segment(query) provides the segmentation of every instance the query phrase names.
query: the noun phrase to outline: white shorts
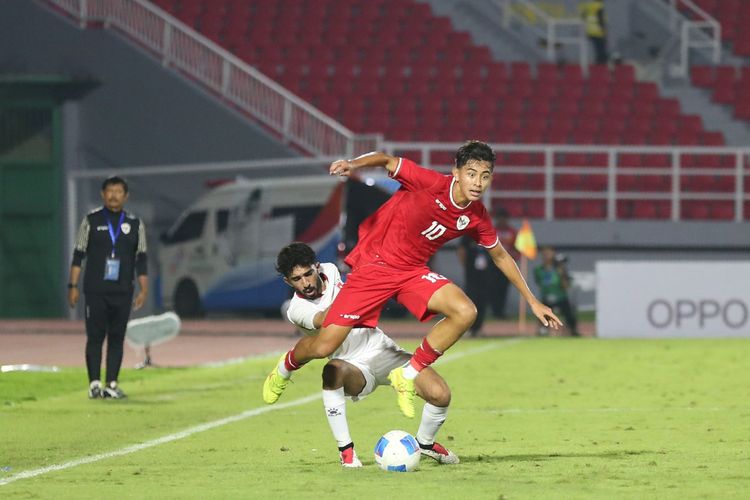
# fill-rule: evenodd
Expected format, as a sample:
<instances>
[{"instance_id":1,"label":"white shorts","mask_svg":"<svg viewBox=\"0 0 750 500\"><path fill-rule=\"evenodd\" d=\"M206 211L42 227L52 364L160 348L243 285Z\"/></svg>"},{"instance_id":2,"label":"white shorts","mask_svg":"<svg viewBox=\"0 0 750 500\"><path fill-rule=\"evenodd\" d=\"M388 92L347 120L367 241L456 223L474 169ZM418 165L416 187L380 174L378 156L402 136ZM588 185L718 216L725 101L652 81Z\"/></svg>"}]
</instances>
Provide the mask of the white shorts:
<instances>
[{"instance_id":1,"label":"white shorts","mask_svg":"<svg viewBox=\"0 0 750 500\"><path fill-rule=\"evenodd\" d=\"M338 359L351 364L361 371L365 379L366 383L362 391L357 396L346 396L354 402L358 401L373 392L377 386L391 384L387 378L390 372L394 369L405 364L411 358L412 354L399 347L395 342L378 329L366 329L371 332L359 342L355 342L356 347L352 349L345 349L334 354L331 359Z\"/></svg>"}]
</instances>

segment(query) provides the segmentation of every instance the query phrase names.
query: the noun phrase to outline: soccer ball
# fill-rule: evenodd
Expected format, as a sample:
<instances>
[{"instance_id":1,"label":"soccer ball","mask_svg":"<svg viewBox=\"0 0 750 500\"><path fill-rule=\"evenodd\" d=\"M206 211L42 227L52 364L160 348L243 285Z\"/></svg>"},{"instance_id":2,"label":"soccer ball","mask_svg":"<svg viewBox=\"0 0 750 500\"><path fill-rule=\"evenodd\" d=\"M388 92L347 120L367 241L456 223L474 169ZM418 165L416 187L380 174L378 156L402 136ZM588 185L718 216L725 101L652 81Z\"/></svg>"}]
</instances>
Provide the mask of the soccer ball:
<instances>
[{"instance_id":1,"label":"soccer ball","mask_svg":"<svg viewBox=\"0 0 750 500\"><path fill-rule=\"evenodd\" d=\"M389 471L407 472L414 471L418 466L421 455L419 446L415 438L408 433L400 430L392 430L381 437L377 443L374 450L375 458L376 463L384 470Z\"/></svg>"}]
</instances>

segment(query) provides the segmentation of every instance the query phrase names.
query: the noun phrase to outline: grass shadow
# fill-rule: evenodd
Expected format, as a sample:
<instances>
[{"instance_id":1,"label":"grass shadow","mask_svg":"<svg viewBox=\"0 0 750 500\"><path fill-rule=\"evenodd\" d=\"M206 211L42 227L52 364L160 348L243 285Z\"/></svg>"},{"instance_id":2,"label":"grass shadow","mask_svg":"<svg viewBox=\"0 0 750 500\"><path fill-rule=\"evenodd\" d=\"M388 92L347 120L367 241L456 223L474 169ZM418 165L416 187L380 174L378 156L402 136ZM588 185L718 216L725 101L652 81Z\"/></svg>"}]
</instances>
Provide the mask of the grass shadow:
<instances>
[{"instance_id":1,"label":"grass shadow","mask_svg":"<svg viewBox=\"0 0 750 500\"><path fill-rule=\"evenodd\" d=\"M660 452L650 450L623 450L619 451L606 451L599 453L551 453L504 455L491 455L487 454L471 455L461 455L461 463L478 463L531 462L544 461L557 459L580 458L622 459L632 456L651 454L656 454Z\"/></svg>"}]
</instances>

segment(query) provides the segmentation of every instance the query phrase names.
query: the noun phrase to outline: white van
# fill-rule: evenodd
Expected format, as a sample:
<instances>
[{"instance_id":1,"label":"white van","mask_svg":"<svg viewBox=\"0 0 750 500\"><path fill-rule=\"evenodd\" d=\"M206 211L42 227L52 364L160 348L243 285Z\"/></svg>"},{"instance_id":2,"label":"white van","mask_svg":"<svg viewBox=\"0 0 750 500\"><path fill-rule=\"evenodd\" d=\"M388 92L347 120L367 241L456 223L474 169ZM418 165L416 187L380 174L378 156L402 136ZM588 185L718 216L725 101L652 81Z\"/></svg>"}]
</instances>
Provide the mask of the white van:
<instances>
[{"instance_id":1,"label":"white van","mask_svg":"<svg viewBox=\"0 0 750 500\"><path fill-rule=\"evenodd\" d=\"M305 241L316 251L321 261L335 261L340 237L339 223L342 210L344 183L329 175L303 178L258 180L239 179L215 188L192 204L162 237L159 252L161 305L167 309L174 309L180 317L197 317L208 311L277 310L289 295L289 289L275 271L275 259L280 248L293 241Z\"/></svg>"}]
</instances>

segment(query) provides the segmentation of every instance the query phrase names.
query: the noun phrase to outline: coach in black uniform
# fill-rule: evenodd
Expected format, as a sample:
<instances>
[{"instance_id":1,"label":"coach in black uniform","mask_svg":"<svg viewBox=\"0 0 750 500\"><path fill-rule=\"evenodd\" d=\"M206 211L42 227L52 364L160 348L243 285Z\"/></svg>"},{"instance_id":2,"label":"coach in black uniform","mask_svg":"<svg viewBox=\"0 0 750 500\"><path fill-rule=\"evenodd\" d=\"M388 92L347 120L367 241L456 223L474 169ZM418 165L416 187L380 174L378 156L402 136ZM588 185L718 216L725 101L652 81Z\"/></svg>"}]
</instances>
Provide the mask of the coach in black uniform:
<instances>
[{"instance_id":1,"label":"coach in black uniform","mask_svg":"<svg viewBox=\"0 0 750 500\"><path fill-rule=\"evenodd\" d=\"M83 287L85 298L86 331L87 335L86 359L89 381L89 398L121 398L126 396L117 383L123 356L123 347L126 328L132 305L137 311L145 302L148 290L146 243L145 227L142 221L124 211L123 207L128 198L128 185L121 177L111 177L103 181L101 195L105 206L91 212L83 219L76 239L68 286L70 307L75 307L79 297L78 287L83 258L87 258ZM106 385L102 386L100 380L102 348L105 337L107 337ZM134 278L137 274L140 290L133 301Z\"/></svg>"}]
</instances>

